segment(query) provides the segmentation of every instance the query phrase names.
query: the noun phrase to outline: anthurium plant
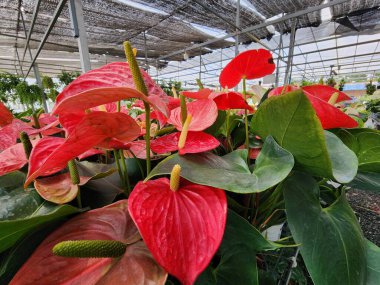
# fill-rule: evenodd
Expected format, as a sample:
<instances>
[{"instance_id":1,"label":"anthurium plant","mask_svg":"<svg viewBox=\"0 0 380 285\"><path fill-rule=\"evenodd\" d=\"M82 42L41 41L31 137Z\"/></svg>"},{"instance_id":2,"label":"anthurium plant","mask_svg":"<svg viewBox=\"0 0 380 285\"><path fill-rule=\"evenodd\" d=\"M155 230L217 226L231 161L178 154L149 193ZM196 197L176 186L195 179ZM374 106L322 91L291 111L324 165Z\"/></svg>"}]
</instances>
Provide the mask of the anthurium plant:
<instances>
[{"instance_id":1,"label":"anthurium plant","mask_svg":"<svg viewBox=\"0 0 380 285\"><path fill-rule=\"evenodd\" d=\"M378 285L380 278L380 248L365 238L345 195L351 188L380 192L380 132L359 127L355 118L343 112L339 105L350 99L345 93L325 85L285 86L268 91L257 105L250 105L250 94L246 89L247 81L273 73L275 69L271 53L262 49L242 52L221 71L219 79L222 91L208 89L199 84L200 90L179 92L179 98L170 97L138 66L132 46L125 42L126 62L112 63L83 74L70 83L57 97L52 113L22 120L16 119L4 105L0 103L0 284L25 285L79 284L84 285L113 284L255 285L259 284ZM229 90L240 85L241 92ZM273 236L273 228L283 228Z\"/></svg>"}]
</instances>

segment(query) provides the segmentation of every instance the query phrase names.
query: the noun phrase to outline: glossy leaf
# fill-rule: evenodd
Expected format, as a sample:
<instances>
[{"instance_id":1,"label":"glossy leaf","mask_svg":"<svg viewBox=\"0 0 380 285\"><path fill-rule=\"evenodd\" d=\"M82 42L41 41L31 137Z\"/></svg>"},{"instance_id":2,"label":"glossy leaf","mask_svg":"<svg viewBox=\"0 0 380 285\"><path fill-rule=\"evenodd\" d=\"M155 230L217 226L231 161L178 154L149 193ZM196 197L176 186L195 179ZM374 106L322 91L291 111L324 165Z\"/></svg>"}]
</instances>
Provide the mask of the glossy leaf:
<instances>
[{"instance_id":1,"label":"glossy leaf","mask_svg":"<svg viewBox=\"0 0 380 285\"><path fill-rule=\"evenodd\" d=\"M380 173L376 172L365 172L359 171L355 178L347 185L355 189L358 189L366 191L370 191L380 193Z\"/></svg>"},{"instance_id":2,"label":"glossy leaf","mask_svg":"<svg viewBox=\"0 0 380 285\"><path fill-rule=\"evenodd\" d=\"M243 52L238 55L227 64L222 71L219 78L220 85L224 88L233 88L239 83L242 78L251 79L260 78L273 73L275 69L275 65L273 61L272 54L268 50L260 49L255 50L250 50Z\"/></svg>"},{"instance_id":3,"label":"glossy leaf","mask_svg":"<svg viewBox=\"0 0 380 285\"><path fill-rule=\"evenodd\" d=\"M64 217L78 212L78 209L68 205L58 206L43 200L33 191L29 192L24 191L21 186L20 188L10 190L0 189L0 203L2 206L0 212L0 253L14 244L27 233L34 230L37 227L43 224L60 219Z\"/></svg>"},{"instance_id":4,"label":"glossy leaf","mask_svg":"<svg viewBox=\"0 0 380 285\"><path fill-rule=\"evenodd\" d=\"M246 163L247 159L247 150L238 150L222 157L209 153L186 155L180 156L176 154L165 159L161 162L152 170L147 179L151 178L158 175L169 174L176 163L182 166L181 176L188 180L198 184L206 185L238 193L250 193L263 191L275 185L280 182L289 174L293 167L294 163L292 155L287 151L283 149L270 137L268 137L263 147L262 152L257 159L254 171L252 174Z\"/></svg>"},{"instance_id":5,"label":"glossy leaf","mask_svg":"<svg viewBox=\"0 0 380 285\"><path fill-rule=\"evenodd\" d=\"M230 210L228 213L226 228L222 243L217 254L220 258L219 263L214 267L209 266L200 276L197 280L196 285L224 285L231 284L258 285L258 273L255 255L262 251L274 250L283 246L266 240L257 229L252 226L249 222Z\"/></svg>"},{"instance_id":6,"label":"glossy leaf","mask_svg":"<svg viewBox=\"0 0 380 285\"><path fill-rule=\"evenodd\" d=\"M336 103L347 100L351 100L351 99L347 94L327 85L315 84L313 85L307 86L303 86L302 89L307 92L307 93L316 97L326 102L328 102L330 98L334 93L338 92L339 94L338 98L336 101Z\"/></svg>"},{"instance_id":7,"label":"glossy leaf","mask_svg":"<svg viewBox=\"0 0 380 285\"><path fill-rule=\"evenodd\" d=\"M205 269L217 250L223 237L227 213L227 202L225 193L218 189L182 181L177 191L171 191L169 179L161 178L145 182L139 182L135 187L129 198L129 211L149 249L159 264L164 267L167 271L181 280L184 285L192 285L199 274Z\"/></svg>"},{"instance_id":8,"label":"glossy leaf","mask_svg":"<svg viewBox=\"0 0 380 285\"><path fill-rule=\"evenodd\" d=\"M218 110L217 106L213 100L209 99L204 99L195 101L186 104L187 108L187 113L192 115L192 119L189 126L189 131L200 131L204 130L212 125L216 121L218 114ZM181 131L182 127L181 108L177 107L171 111L169 122L175 126L177 130Z\"/></svg>"},{"instance_id":9,"label":"glossy leaf","mask_svg":"<svg viewBox=\"0 0 380 285\"><path fill-rule=\"evenodd\" d=\"M109 206L84 213L72 219L48 236L13 278L10 285L19 284L38 284L42 285L61 284L81 284L85 285L116 284L136 285L141 284L164 284L166 279L166 273L157 265L140 239L139 234L128 213L126 200L122 200ZM90 240L88 239L117 240L129 244L126 252L121 259L101 258L92 259L86 258L67 258L54 256L51 250L54 245L65 240Z\"/></svg>"},{"instance_id":10,"label":"glossy leaf","mask_svg":"<svg viewBox=\"0 0 380 285\"><path fill-rule=\"evenodd\" d=\"M344 191L337 200L337 201L327 208L321 208L319 200L319 186L313 178L305 174L296 173L285 181L281 186L284 196L289 226L294 239L297 243L301 244L300 251L308 270L315 285L356 284L365 284L366 276L366 248L364 238L357 220L345 197Z\"/></svg>"},{"instance_id":11,"label":"glossy leaf","mask_svg":"<svg viewBox=\"0 0 380 285\"><path fill-rule=\"evenodd\" d=\"M9 124L13 121L13 115L5 105L0 101L0 127L3 127Z\"/></svg>"},{"instance_id":12,"label":"glossy leaf","mask_svg":"<svg viewBox=\"0 0 380 285\"><path fill-rule=\"evenodd\" d=\"M26 183L26 186L39 176L51 174L58 171L66 166L67 162L93 147L98 145L102 146L114 138L125 143L133 140L139 136L140 128L134 120L129 116L123 113L92 112L86 115L82 121L76 125L75 129L71 132L69 136L63 143L47 156L39 150L39 143L33 149L30 158L30 166ZM41 156L47 157L42 161Z\"/></svg>"},{"instance_id":13,"label":"glossy leaf","mask_svg":"<svg viewBox=\"0 0 380 285\"><path fill-rule=\"evenodd\" d=\"M362 132L364 133L360 133L356 136L359 146L359 150L357 151L359 162L359 166L360 170L365 171L377 172L380 173L380 133L366 132Z\"/></svg>"},{"instance_id":14,"label":"glossy leaf","mask_svg":"<svg viewBox=\"0 0 380 285\"><path fill-rule=\"evenodd\" d=\"M78 193L79 187L73 184L69 173L65 173L57 175L40 179L36 179L34 183L34 187L41 197L48 201L58 204L64 204L70 202L76 198ZM79 186L87 183L92 177L80 177L80 181Z\"/></svg>"},{"instance_id":15,"label":"glossy leaf","mask_svg":"<svg viewBox=\"0 0 380 285\"><path fill-rule=\"evenodd\" d=\"M247 104L248 103L244 100L243 95L237 92L219 92L217 93L212 93L210 97L209 98L214 100L219 110L243 109L246 109L253 112L253 108Z\"/></svg>"},{"instance_id":16,"label":"glossy leaf","mask_svg":"<svg viewBox=\"0 0 380 285\"><path fill-rule=\"evenodd\" d=\"M201 132L189 132L187 136L186 141L184 148L180 149L179 152L180 154L193 153L198 153L208 151L214 149L220 145L219 141L215 138L207 133ZM151 141L151 150L158 154L162 154L178 150L178 145L179 139L181 132L176 132L168 135L163 136Z\"/></svg>"},{"instance_id":17,"label":"glossy leaf","mask_svg":"<svg viewBox=\"0 0 380 285\"><path fill-rule=\"evenodd\" d=\"M257 111L252 121L252 130L262 138L272 135L279 145L292 153L298 166L313 175L322 177L335 178L338 182L347 183L353 179L357 170L357 160L354 153L347 148L340 140L330 133L324 133L310 102L304 94L300 91L295 91L282 96L272 97L265 101Z\"/></svg>"},{"instance_id":18,"label":"glossy leaf","mask_svg":"<svg viewBox=\"0 0 380 285\"><path fill-rule=\"evenodd\" d=\"M380 248L371 242L367 240L366 239L367 255L367 279L365 284L368 285L378 285L380 278Z\"/></svg>"},{"instance_id":19,"label":"glossy leaf","mask_svg":"<svg viewBox=\"0 0 380 285\"><path fill-rule=\"evenodd\" d=\"M22 143L18 143L8 148L2 152L0 154L0 176L22 168L22 167L28 163L28 159L26 157L23 145Z\"/></svg>"}]
</instances>

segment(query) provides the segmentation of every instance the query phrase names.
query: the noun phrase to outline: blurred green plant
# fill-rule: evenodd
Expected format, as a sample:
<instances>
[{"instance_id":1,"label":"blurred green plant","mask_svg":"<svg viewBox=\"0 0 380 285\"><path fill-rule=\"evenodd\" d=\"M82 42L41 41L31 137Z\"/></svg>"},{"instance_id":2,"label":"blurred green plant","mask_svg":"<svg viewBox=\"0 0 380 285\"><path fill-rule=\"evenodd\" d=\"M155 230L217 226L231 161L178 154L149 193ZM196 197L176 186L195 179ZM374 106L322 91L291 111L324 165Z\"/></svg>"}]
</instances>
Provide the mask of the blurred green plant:
<instances>
[{"instance_id":1,"label":"blurred green plant","mask_svg":"<svg viewBox=\"0 0 380 285\"><path fill-rule=\"evenodd\" d=\"M63 70L61 74L57 76L60 82L60 85L63 87L67 86L69 84L76 78L79 76L80 76L80 72L76 71L74 71L68 72Z\"/></svg>"},{"instance_id":2,"label":"blurred green plant","mask_svg":"<svg viewBox=\"0 0 380 285\"><path fill-rule=\"evenodd\" d=\"M376 90L376 85L373 84L372 80L370 80L368 84L366 86L366 92L368 95L372 95Z\"/></svg>"}]
</instances>

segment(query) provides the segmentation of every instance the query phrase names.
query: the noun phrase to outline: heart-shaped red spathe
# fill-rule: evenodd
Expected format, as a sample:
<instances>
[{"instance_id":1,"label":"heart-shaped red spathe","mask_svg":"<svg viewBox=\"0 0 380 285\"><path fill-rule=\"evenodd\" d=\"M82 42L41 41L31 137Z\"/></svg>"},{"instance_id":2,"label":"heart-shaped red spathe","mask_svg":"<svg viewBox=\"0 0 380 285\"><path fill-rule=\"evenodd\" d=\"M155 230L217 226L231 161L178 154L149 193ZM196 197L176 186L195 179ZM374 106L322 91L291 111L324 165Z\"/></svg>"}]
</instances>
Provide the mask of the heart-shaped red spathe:
<instances>
[{"instance_id":1,"label":"heart-shaped red spathe","mask_svg":"<svg viewBox=\"0 0 380 285\"><path fill-rule=\"evenodd\" d=\"M5 105L0 101L0 127L2 127L7 125L11 123L13 119L13 115Z\"/></svg>"},{"instance_id":2,"label":"heart-shaped red spathe","mask_svg":"<svg viewBox=\"0 0 380 285\"><path fill-rule=\"evenodd\" d=\"M273 89L269 92L268 97L280 95L288 93L292 91L298 90L299 88L299 87L291 85L284 85L286 86L281 86Z\"/></svg>"},{"instance_id":3,"label":"heart-shaped red spathe","mask_svg":"<svg viewBox=\"0 0 380 285\"><path fill-rule=\"evenodd\" d=\"M131 117L123 113L93 112L84 116L83 120L79 122L71 132L66 140L57 147L47 156L42 147L37 144L32 150L30 158L30 165L27 178L25 185L26 186L39 176L49 175L58 171L66 166L67 162L95 146L99 146L106 147L111 140L116 140L120 142L125 143L132 141L138 137L140 133L140 127Z\"/></svg>"},{"instance_id":4,"label":"heart-shaped red spathe","mask_svg":"<svg viewBox=\"0 0 380 285\"><path fill-rule=\"evenodd\" d=\"M336 101L336 103L343 101L350 100L352 99L346 94L330 86L326 85L317 84L315 85L306 86L302 87L302 88L305 93L305 94L309 94L314 96L324 101L328 102L332 95L338 91L339 95Z\"/></svg>"},{"instance_id":5,"label":"heart-shaped red spathe","mask_svg":"<svg viewBox=\"0 0 380 285\"><path fill-rule=\"evenodd\" d=\"M185 145L182 149L178 149L178 145L179 139L181 133L177 132L173 133L163 136L151 141L151 150L158 154L162 154L170 152L179 150L179 154L183 155L187 153L198 153L208 151L217 148L221 143L213 136L203 132L193 132L189 131L187 135Z\"/></svg>"},{"instance_id":6,"label":"heart-shaped red spathe","mask_svg":"<svg viewBox=\"0 0 380 285\"><path fill-rule=\"evenodd\" d=\"M214 100L215 104L216 103L219 110L243 109L246 109L253 112L253 108L247 104L248 103L244 100L243 95L237 92L231 92L233 91L229 92L216 92L211 94L209 98Z\"/></svg>"},{"instance_id":7,"label":"heart-shaped red spathe","mask_svg":"<svg viewBox=\"0 0 380 285\"><path fill-rule=\"evenodd\" d=\"M33 253L13 278L9 285L32 285L36 284L43 285L67 284L74 285L100 285L121 284L130 285L153 284L161 285L165 284L167 273L156 263L143 242L128 212L127 200L122 200L108 206L83 213L71 219L48 236ZM56 256L52 253L52 249L57 243L68 240L115 240L129 244L125 253L120 259L104 258L69 258Z\"/></svg>"},{"instance_id":8,"label":"heart-shaped red spathe","mask_svg":"<svg viewBox=\"0 0 380 285\"><path fill-rule=\"evenodd\" d=\"M204 88L198 91L182 91L181 94L186 97L188 98L197 99L208 99L210 94L212 93L212 90L207 88Z\"/></svg>"},{"instance_id":9,"label":"heart-shaped red spathe","mask_svg":"<svg viewBox=\"0 0 380 285\"><path fill-rule=\"evenodd\" d=\"M274 65L272 54L268 50L262 49L256 50L250 50L243 52L238 55L227 64L222 71L219 78L220 85L224 88L231 88L235 87L239 83L242 78L251 79L260 78L273 73L275 69L275 63Z\"/></svg>"},{"instance_id":10,"label":"heart-shaped red spathe","mask_svg":"<svg viewBox=\"0 0 380 285\"><path fill-rule=\"evenodd\" d=\"M26 157L24 149L22 143L18 143L8 148L2 152L0 154L0 176L4 175L13 171L18 170L28 163L28 159Z\"/></svg>"},{"instance_id":11,"label":"heart-shaped red spathe","mask_svg":"<svg viewBox=\"0 0 380 285\"><path fill-rule=\"evenodd\" d=\"M192 285L197 277L207 266L216 252L222 240L226 223L227 209L227 201L224 191L212 187L194 184L186 181L181 181L180 188L175 192L170 189L169 179L165 178L138 183L130 195L128 208L132 218L135 222L147 246L158 263L170 273L178 278L185 285Z\"/></svg>"},{"instance_id":12,"label":"heart-shaped red spathe","mask_svg":"<svg viewBox=\"0 0 380 285\"><path fill-rule=\"evenodd\" d=\"M200 99L202 100L197 100L186 104L187 108L187 113L192 115L192 119L189 126L188 131L202 131L209 127L216 121L218 114L218 109L216 104L213 100L209 99ZM182 131L181 107L177 107L171 111L170 117L168 121L171 124L175 126L177 130Z\"/></svg>"},{"instance_id":13,"label":"heart-shaped red spathe","mask_svg":"<svg viewBox=\"0 0 380 285\"><path fill-rule=\"evenodd\" d=\"M34 133L36 129L33 128L26 123L18 119L13 119L11 123L5 126L0 129L0 151L4 150L15 144L16 144L17 140L19 137L21 132L25 132L28 134Z\"/></svg>"},{"instance_id":14,"label":"heart-shaped red spathe","mask_svg":"<svg viewBox=\"0 0 380 285\"><path fill-rule=\"evenodd\" d=\"M306 94L312 105L318 117L321 122L323 129L342 128L353 128L358 126L358 123L352 118L334 106L323 100L311 95Z\"/></svg>"},{"instance_id":15,"label":"heart-shaped red spathe","mask_svg":"<svg viewBox=\"0 0 380 285\"><path fill-rule=\"evenodd\" d=\"M68 85L57 97L56 103L58 104L66 98L70 97L91 89L107 87L125 87L133 89L136 89L131 72L129 68L129 64L125 62L115 62L103 66L97 69L94 69L80 76ZM151 96L156 96L166 98L166 94L164 92L144 70L140 69L143 79L148 90L148 94Z\"/></svg>"}]
</instances>

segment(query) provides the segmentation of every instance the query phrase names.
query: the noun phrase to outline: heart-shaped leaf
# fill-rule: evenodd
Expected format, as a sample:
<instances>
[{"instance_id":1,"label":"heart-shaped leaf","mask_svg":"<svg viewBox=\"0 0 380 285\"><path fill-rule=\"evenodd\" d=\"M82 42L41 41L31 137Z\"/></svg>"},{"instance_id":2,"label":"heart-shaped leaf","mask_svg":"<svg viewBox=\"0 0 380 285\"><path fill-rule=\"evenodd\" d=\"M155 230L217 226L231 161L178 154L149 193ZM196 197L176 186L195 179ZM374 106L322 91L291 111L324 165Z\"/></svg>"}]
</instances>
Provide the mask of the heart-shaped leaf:
<instances>
[{"instance_id":1,"label":"heart-shaped leaf","mask_svg":"<svg viewBox=\"0 0 380 285\"><path fill-rule=\"evenodd\" d=\"M65 167L68 161L74 158L95 146L106 144L113 138L125 143L133 140L139 136L140 128L133 118L123 113L92 112L86 115L82 121L76 125L75 129L71 132L69 136L63 143L47 156L39 150L39 142L32 150L30 158L30 166L25 184L26 186L39 176L51 174ZM44 157L44 160L41 159L41 152Z\"/></svg>"},{"instance_id":2,"label":"heart-shaped leaf","mask_svg":"<svg viewBox=\"0 0 380 285\"><path fill-rule=\"evenodd\" d=\"M358 189L366 191L371 191L375 192L380 193L380 173L376 172L363 172L359 171L355 178L347 185L355 189Z\"/></svg>"},{"instance_id":3,"label":"heart-shaped leaf","mask_svg":"<svg viewBox=\"0 0 380 285\"><path fill-rule=\"evenodd\" d=\"M308 98L300 91L295 91L285 95L269 98L262 104L256 113L252 121L252 130L262 138L272 135L279 145L292 153L298 166L316 176L334 178L339 182L344 183L348 183L354 178L357 168L357 160L354 153L350 150L334 135L328 132L324 133L320 123Z\"/></svg>"},{"instance_id":4,"label":"heart-shaped leaf","mask_svg":"<svg viewBox=\"0 0 380 285\"><path fill-rule=\"evenodd\" d=\"M180 182L180 188L176 191L171 190L169 179L162 178L145 182L139 182L135 187L129 198L129 211L149 249L159 264L164 267L167 271L181 280L184 285L192 285L199 274L205 269L217 250L223 237L227 213L227 202L225 193L221 190L184 181Z\"/></svg>"},{"instance_id":5,"label":"heart-shaped leaf","mask_svg":"<svg viewBox=\"0 0 380 285\"><path fill-rule=\"evenodd\" d=\"M376 285L379 283L380 277L380 248L371 242L367 240L366 239L367 255L367 279L365 284L368 285Z\"/></svg>"},{"instance_id":6,"label":"heart-shaped leaf","mask_svg":"<svg viewBox=\"0 0 380 285\"><path fill-rule=\"evenodd\" d=\"M252 226L249 222L230 210L228 214L225 233L217 254L221 258L217 266L210 266L200 275L195 284L200 285L224 285L231 284L258 285L258 273L255 255L261 251L275 250L283 246L272 242L265 239L257 229Z\"/></svg>"},{"instance_id":7,"label":"heart-shaped leaf","mask_svg":"<svg viewBox=\"0 0 380 285\"><path fill-rule=\"evenodd\" d=\"M218 114L218 110L217 106L213 100L209 99L203 99L195 101L186 104L187 108L187 113L192 115L192 119L189 126L189 131L200 131L204 130L212 125L216 121ZM181 131L182 127L181 108L177 107L171 111L170 117L169 119L169 123L174 125L177 130Z\"/></svg>"},{"instance_id":8,"label":"heart-shaped leaf","mask_svg":"<svg viewBox=\"0 0 380 285\"><path fill-rule=\"evenodd\" d=\"M181 176L188 180L198 184L206 185L238 193L250 193L263 191L275 185L283 180L290 172L294 164L293 156L286 150L282 148L276 143L272 137L268 137L265 142L261 153L257 159L254 171L252 174L246 163L247 159L247 150L238 150L222 157L209 153L182 155L175 154L165 159L156 166L151 172L147 178L148 179L158 175L169 174L176 163L182 166Z\"/></svg>"},{"instance_id":9,"label":"heart-shaped leaf","mask_svg":"<svg viewBox=\"0 0 380 285\"><path fill-rule=\"evenodd\" d=\"M138 285L143 284L164 284L166 279L166 273L156 264L143 242L139 241L140 236L128 213L126 199L105 207L90 211L77 216L64 224L45 239L11 281L10 285L21 284L38 284L42 285L61 284L81 284L85 285L116 284ZM129 244L125 253L121 259L101 258L92 259L86 258L66 258L53 255L52 250L54 245L65 240L116 240Z\"/></svg>"},{"instance_id":10,"label":"heart-shaped leaf","mask_svg":"<svg viewBox=\"0 0 380 285\"><path fill-rule=\"evenodd\" d=\"M289 226L294 239L297 243L301 244L300 251L308 270L315 285L340 284L365 284L366 274L366 248L364 239L358 222L345 197L344 191L334 204L326 208L322 208L319 201L319 187L315 180L309 175L299 173L295 173L284 182L281 186L285 200L286 210Z\"/></svg>"}]
</instances>

